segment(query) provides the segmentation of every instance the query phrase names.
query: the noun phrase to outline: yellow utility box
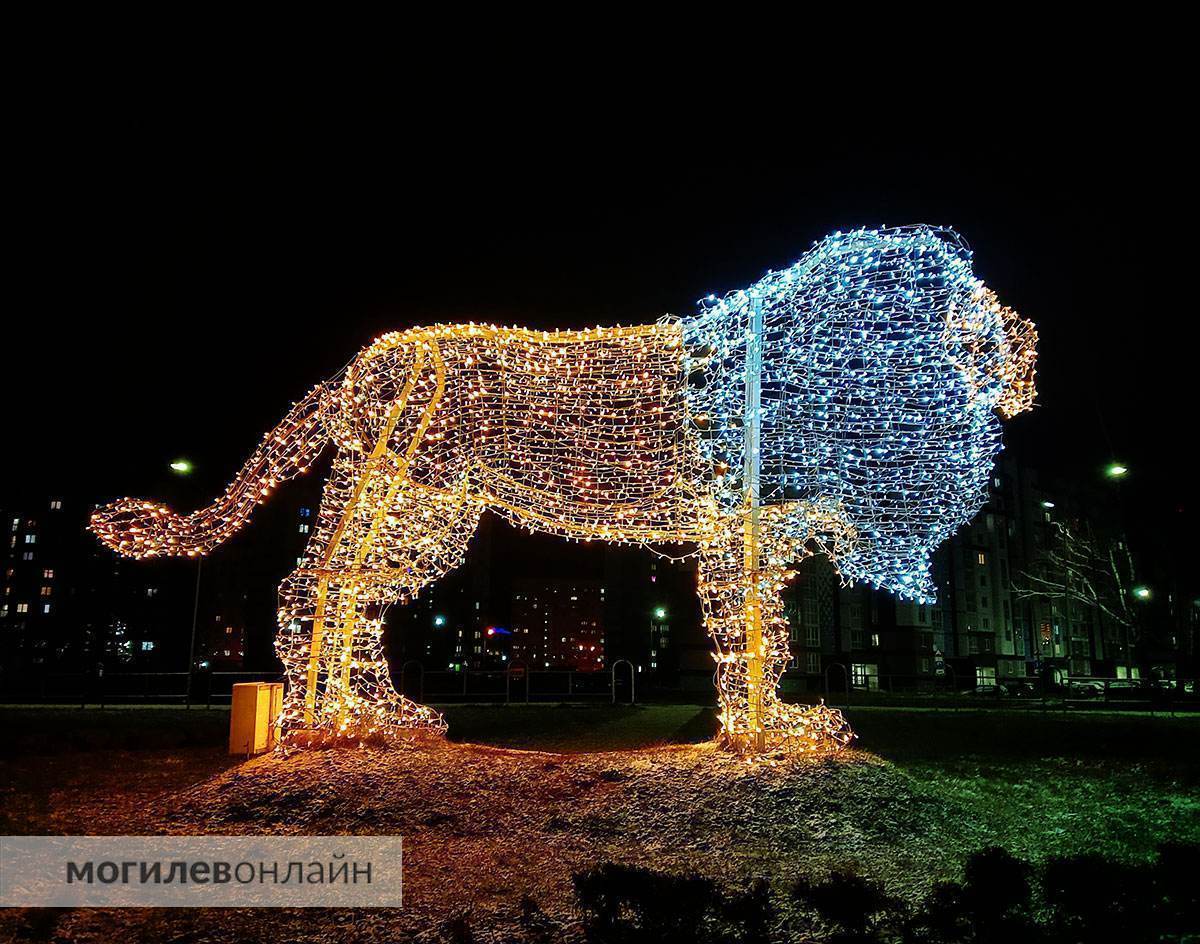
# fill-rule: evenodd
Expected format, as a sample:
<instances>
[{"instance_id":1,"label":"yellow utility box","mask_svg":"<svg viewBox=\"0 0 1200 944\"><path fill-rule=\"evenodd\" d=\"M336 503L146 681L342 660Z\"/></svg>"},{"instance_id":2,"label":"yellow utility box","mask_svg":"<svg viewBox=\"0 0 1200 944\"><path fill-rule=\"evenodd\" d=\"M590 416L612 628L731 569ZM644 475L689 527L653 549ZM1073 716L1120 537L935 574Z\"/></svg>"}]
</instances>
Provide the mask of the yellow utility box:
<instances>
[{"instance_id":1,"label":"yellow utility box","mask_svg":"<svg viewBox=\"0 0 1200 944\"><path fill-rule=\"evenodd\" d=\"M271 750L276 745L277 733L275 723L282 709L283 683L240 683L233 686L230 726L229 753L233 755L251 756Z\"/></svg>"}]
</instances>

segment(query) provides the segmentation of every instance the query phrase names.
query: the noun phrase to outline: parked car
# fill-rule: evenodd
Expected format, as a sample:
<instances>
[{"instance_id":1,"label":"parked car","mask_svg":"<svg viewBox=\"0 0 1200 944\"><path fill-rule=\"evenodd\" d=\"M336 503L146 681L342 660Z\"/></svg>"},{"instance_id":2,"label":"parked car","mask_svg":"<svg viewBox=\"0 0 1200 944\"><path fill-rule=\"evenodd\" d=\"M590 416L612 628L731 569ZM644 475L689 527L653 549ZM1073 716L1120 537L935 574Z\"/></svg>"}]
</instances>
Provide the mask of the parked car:
<instances>
[{"instance_id":1,"label":"parked car","mask_svg":"<svg viewBox=\"0 0 1200 944\"><path fill-rule=\"evenodd\" d=\"M1151 686L1136 679L1115 679L1108 682L1108 698L1113 699L1145 698L1148 694Z\"/></svg>"}]
</instances>

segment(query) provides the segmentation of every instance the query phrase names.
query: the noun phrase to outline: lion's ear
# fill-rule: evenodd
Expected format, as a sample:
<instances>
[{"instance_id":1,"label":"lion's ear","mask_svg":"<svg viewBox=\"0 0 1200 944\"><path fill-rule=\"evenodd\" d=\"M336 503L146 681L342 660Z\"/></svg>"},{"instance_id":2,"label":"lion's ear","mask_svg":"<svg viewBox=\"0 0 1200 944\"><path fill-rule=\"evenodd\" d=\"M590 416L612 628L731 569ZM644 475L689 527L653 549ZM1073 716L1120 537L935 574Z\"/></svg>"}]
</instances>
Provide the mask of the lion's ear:
<instances>
[{"instance_id":1,"label":"lion's ear","mask_svg":"<svg viewBox=\"0 0 1200 944\"><path fill-rule=\"evenodd\" d=\"M1000 303L995 293L978 282L968 297L951 306L946 317L946 340L953 359L965 379L990 408L996 409L1005 419L1031 408L1036 392L1034 382L1037 334L1034 325L1012 309Z\"/></svg>"},{"instance_id":2,"label":"lion's ear","mask_svg":"<svg viewBox=\"0 0 1200 944\"><path fill-rule=\"evenodd\" d=\"M1002 391L996 407L1006 420L1033 407L1036 396L1036 387L1035 383L1038 335L1034 324L1009 308L1003 308L1003 325L1006 337L1005 361L1002 367Z\"/></svg>"}]
</instances>

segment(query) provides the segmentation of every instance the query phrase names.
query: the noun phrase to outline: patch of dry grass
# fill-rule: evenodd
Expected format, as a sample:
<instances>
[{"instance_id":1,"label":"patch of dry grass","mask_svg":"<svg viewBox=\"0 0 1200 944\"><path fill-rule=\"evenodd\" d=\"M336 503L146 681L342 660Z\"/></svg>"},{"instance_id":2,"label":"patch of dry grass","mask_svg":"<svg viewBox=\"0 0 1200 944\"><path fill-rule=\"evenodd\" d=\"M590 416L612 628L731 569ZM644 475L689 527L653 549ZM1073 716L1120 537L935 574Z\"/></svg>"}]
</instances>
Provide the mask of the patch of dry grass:
<instances>
[{"instance_id":1,"label":"patch of dry grass","mask_svg":"<svg viewBox=\"0 0 1200 944\"><path fill-rule=\"evenodd\" d=\"M390 914L387 934L416 933L441 926L469 903L477 933L487 927L502 940L520 934L516 904L529 895L565 933L575 922L570 875L607 859L677 872L700 872L739 887L759 875L787 877L809 867L873 862L888 877L924 883L934 876L958 810L937 801L895 766L855 751L827 760L787 760L771 765L751 765L708 744L595 754L549 754L435 742L399 750L328 750L264 756L232 767L160 803L142 801L133 815L94 796L86 832L342 834L400 834L406 843L406 908ZM250 910L225 915L204 930L218 940L235 926L237 939L254 939L279 920L305 926L305 916ZM114 916L81 911L62 917L56 933L80 940L98 936ZM122 918L141 935L169 918L157 913L130 911ZM190 913L177 919L188 926L200 919Z\"/></svg>"},{"instance_id":2,"label":"patch of dry grass","mask_svg":"<svg viewBox=\"0 0 1200 944\"><path fill-rule=\"evenodd\" d=\"M435 741L395 749L319 750L267 756L240 763L211 748L27 756L8 762L4 809L8 831L78 834L399 834L406 840L404 910L76 911L47 916L11 913L0 919L0 929L65 941L348 941L439 940L466 908L477 941L537 940L521 915L522 898L536 901L557 940L579 936L571 875L605 860L713 878L730 891L742 889L763 875L780 890L798 876L843 866L884 881L893 893L915 900L936 880L956 876L966 854L993 843L1036 857L1086 850L1137 857L1165 838L1200 841L1200 809L1192 760L1147 767L1145 758L1120 762L1058 756L970 755L883 758L861 750L833 757L751 765L706 743L594 753L550 753ZM943 719L936 730L953 731Z\"/></svg>"}]
</instances>

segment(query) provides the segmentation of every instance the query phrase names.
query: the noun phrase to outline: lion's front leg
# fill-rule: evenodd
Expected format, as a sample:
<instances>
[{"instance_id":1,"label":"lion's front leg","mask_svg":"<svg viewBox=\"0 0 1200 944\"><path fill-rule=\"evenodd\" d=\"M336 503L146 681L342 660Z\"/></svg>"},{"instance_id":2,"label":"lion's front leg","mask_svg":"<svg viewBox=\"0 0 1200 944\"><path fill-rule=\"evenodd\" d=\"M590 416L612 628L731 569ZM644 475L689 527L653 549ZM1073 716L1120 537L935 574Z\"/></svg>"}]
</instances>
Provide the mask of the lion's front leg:
<instances>
[{"instance_id":1,"label":"lion's front leg","mask_svg":"<svg viewBox=\"0 0 1200 944\"><path fill-rule=\"evenodd\" d=\"M721 740L725 745L740 752L755 753L780 748L796 751L837 750L847 745L854 735L839 711L825 706L792 705L781 701L778 692L779 683L790 656L788 625L783 615L781 593L789 573L769 556L758 569L749 569L743 550L743 533L735 516L729 516L719 538L703 549L700 558L700 592L706 627L716 645L716 681L721 709Z\"/></svg>"}]
</instances>

